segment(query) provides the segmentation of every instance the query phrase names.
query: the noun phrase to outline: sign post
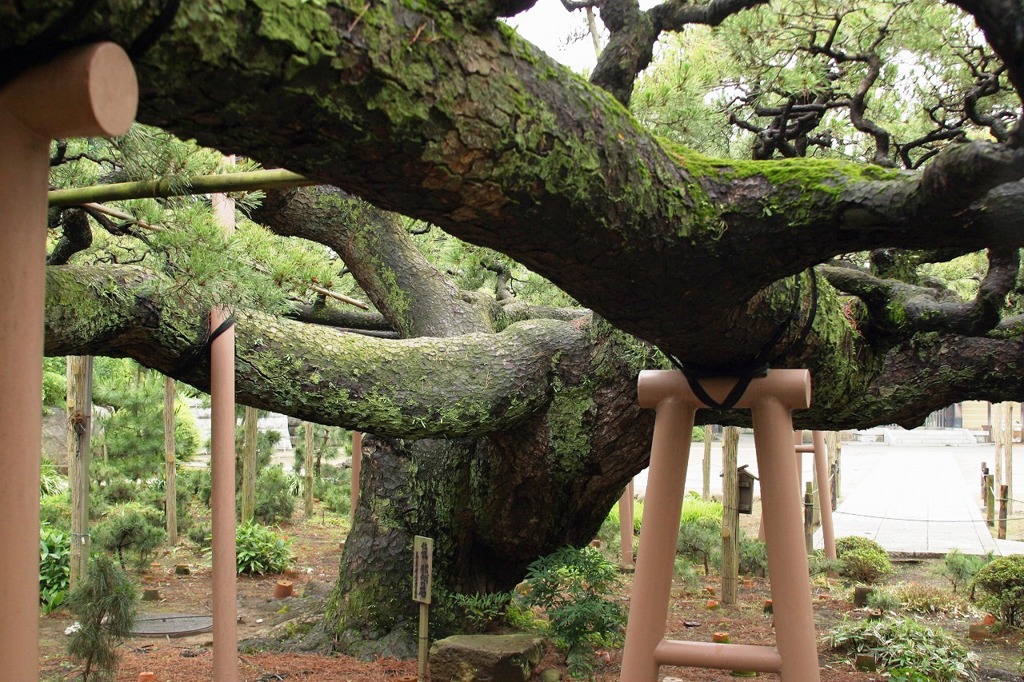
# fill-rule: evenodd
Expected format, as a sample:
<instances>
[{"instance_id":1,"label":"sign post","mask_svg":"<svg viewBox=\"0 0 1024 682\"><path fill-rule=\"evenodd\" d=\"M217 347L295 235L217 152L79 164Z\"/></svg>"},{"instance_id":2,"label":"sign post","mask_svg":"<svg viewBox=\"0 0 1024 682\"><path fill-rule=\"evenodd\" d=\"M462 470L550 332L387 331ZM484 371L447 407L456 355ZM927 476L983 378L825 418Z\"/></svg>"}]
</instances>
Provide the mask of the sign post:
<instances>
[{"instance_id":1,"label":"sign post","mask_svg":"<svg viewBox=\"0 0 1024 682\"><path fill-rule=\"evenodd\" d=\"M418 682L425 682L428 646L429 605L431 600L432 561L433 539L415 535L413 549L413 600L420 603L419 616L419 635Z\"/></svg>"}]
</instances>

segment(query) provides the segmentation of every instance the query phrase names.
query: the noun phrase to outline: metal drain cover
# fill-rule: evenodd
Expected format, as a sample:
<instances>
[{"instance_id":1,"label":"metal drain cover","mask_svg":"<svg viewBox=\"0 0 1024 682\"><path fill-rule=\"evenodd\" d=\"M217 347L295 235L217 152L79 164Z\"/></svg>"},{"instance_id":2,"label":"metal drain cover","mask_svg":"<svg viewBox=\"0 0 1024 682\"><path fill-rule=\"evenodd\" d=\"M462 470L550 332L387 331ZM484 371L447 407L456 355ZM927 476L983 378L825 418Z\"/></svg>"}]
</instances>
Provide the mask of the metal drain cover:
<instances>
[{"instance_id":1,"label":"metal drain cover","mask_svg":"<svg viewBox=\"0 0 1024 682\"><path fill-rule=\"evenodd\" d=\"M211 616L167 613L168 614L145 614L137 617L132 627L130 634L134 636L144 636L177 637L197 634L211 630L213 620Z\"/></svg>"}]
</instances>

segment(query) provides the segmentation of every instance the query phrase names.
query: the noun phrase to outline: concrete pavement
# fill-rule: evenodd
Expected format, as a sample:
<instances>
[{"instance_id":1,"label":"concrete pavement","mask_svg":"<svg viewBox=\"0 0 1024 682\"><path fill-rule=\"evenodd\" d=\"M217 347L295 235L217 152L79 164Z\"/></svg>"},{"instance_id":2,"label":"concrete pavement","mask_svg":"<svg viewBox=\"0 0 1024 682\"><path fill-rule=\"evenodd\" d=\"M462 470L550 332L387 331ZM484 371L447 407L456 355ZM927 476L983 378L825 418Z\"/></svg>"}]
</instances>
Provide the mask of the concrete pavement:
<instances>
[{"instance_id":1,"label":"concrete pavement","mask_svg":"<svg viewBox=\"0 0 1024 682\"><path fill-rule=\"evenodd\" d=\"M955 548L969 554L993 552L998 555L1024 553L1024 537L996 542L985 523L980 495L980 466L983 461L993 468L995 448L994 444L918 446L845 441L842 452L842 478L840 503L833 515L836 536L857 535L874 539L889 551L924 556L941 556ZM686 491L701 491L703 443L692 445L686 483ZM737 460L757 476L757 463L751 434L742 434ZM1024 500L1024 445L1016 445L1014 455L1014 489L1016 498ZM721 495L721 445L717 442L713 445L711 486L713 494ZM646 485L646 470L635 478L635 493L642 498ZM812 457L808 454L803 457L804 481L811 481ZM1024 501L1014 507L1013 516L1024 517ZM816 536L816 545L821 546L820 530Z\"/></svg>"}]
</instances>

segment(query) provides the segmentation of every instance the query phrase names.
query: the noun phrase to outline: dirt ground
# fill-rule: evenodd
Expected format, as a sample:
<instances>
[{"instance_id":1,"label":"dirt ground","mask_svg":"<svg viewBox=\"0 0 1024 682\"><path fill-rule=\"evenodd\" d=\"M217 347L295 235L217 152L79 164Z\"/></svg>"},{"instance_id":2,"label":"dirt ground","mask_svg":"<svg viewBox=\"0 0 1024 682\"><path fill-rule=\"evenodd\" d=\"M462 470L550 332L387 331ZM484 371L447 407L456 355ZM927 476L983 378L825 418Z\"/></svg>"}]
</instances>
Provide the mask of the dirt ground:
<instances>
[{"instance_id":1,"label":"dirt ground","mask_svg":"<svg viewBox=\"0 0 1024 682\"><path fill-rule=\"evenodd\" d=\"M283 634L318 615L337 574L344 534L343 523L318 509L307 521L298 511L295 522L281 529L292 541L298 572L291 576L238 577L239 682L255 682L315 680L326 682L384 682L416 680L417 661L378 660L366 662L343 656L320 656L304 653L266 653L246 645L247 640ZM704 591L696 594L674 589L667 635L673 639L710 641L713 632L729 632L733 643L774 644L771 616L763 611L764 602L770 595L768 580L759 577L740 587L737 604L708 609L708 601L719 587L717 575L702 580ZM136 682L143 671L155 672L157 682L188 682L212 678L212 635L208 632L184 637L134 637L122 644L118 682ZM141 614L211 614L211 575L208 558L183 543L157 557L149 577L140 577L141 587L159 589L159 600L141 602ZM81 671L66 656L64 630L74 621L68 612L58 611L40 618L40 677L45 682L77 680ZM1005 629L986 641L970 643L982 667L977 680L1022 680L1019 671L1021 632ZM863 612L852 607L852 590L837 581L816 580L812 583L815 617L819 635L844 619L865 617ZM822 682L883 680L883 676L855 671L848 655L835 655L819 646ZM945 584L936 569L941 560L897 562L898 573L888 583L911 582ZM729 671L663 668L661 680L736 680ZM938 625L967 641L968 625L979 620L979 613L929 616L927 622ZM591 679L597 682L618 682L621 650L599 651L598 665ZM275 585L284 578L293 581L294 597L275 599ZM551 650L537 670L564 667L558 653ZM626 573L621 599L628 600L630 573ZM175 575L175 565L188 565L189 575ZM759 680L778 680L778 675L762 674Z\"/></svg>"}]
</instances>

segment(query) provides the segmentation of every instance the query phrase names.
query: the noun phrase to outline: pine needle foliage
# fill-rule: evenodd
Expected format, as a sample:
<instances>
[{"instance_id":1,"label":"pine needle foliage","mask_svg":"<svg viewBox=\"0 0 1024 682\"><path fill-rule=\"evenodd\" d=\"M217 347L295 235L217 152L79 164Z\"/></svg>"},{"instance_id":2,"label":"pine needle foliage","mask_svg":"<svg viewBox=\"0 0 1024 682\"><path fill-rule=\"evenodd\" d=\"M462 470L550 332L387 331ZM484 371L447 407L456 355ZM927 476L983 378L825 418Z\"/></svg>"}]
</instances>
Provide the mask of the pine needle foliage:
<instances>
[{"instance_id":1,"label":"pine needle foliage","mask_svg":"<svg viewBox=\"0 0 1024 682\"><path fill-rule=\"evenodd\" d=\"M68 607L77 619L79 626L70 636L68 647L69 654L83 665L83 681L97 678L92 674L97 671L102 675L116 671L118 660L116 645L129 634L137 612L138 596L137 588L124 572L106 555L92 556L86 579L68 596Z\"/></svg>"}]
</instances>

